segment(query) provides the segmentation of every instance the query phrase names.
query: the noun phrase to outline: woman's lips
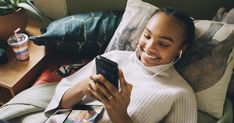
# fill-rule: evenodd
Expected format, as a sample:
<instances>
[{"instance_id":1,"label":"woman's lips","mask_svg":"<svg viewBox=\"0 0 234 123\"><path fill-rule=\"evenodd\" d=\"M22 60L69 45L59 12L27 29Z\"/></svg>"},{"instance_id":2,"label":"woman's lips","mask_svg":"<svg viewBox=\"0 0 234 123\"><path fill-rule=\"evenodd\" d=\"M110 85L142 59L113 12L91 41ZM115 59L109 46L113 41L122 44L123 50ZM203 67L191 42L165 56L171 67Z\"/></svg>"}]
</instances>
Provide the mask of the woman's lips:
<instances>
[{"instance_id":1,"label":"woman's lips","mask_svg":"<svg viewBox=\"0 0 234 123\"><path fill-rule=\"evenodd\" d=\"M157 57L156 56L152 56L148 54L146 53L148 52L144 52L146 57L153 59L157 59Z\"/></svg>"},{"instance_id":2,"label":"woman's lips","mask_svg":"<svg viewBox=\"0 0 234 123\"><path fill-rule=\"evenodd\" d=\"M158 58L157 56L149 54L149 53L146 52L148 51L143 50L144 55L149 58L151 59L155 59L154 60Z\"/></svg>"}]
</instances>

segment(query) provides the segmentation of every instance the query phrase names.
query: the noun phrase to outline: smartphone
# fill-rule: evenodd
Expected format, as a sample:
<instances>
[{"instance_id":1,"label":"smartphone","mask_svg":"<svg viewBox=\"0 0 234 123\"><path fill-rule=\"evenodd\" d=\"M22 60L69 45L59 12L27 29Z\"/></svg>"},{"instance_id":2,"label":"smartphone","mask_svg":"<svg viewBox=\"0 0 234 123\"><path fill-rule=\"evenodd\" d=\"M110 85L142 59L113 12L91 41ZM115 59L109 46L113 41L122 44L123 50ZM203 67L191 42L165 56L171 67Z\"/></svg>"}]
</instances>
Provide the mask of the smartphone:
<instances>
[{"instance_id":1,"label":"smartphone","mask_svg":"<svg viewBox=\"0 0 234 123\"><path fill-rule=\"evenodd\" d=\"M118 71L118 65L117 63L106 58L102 56L98 55L95 59L96 65L96 72L97 74L101 74L110 82L118 89L119 87L118 78L119 80Z\"/></svg>"},{"instance_id":2,"label":"smartphone","mask_svg":"<svg viewBox=\"0 0 234 123\"><path fill-rule=\"evenodd\" d=\"M74 107L68 114L66 118L63 122L64 123L96 123L104 109L105 108L101 105L78 105Z\"/></svg>"}]
</instances>

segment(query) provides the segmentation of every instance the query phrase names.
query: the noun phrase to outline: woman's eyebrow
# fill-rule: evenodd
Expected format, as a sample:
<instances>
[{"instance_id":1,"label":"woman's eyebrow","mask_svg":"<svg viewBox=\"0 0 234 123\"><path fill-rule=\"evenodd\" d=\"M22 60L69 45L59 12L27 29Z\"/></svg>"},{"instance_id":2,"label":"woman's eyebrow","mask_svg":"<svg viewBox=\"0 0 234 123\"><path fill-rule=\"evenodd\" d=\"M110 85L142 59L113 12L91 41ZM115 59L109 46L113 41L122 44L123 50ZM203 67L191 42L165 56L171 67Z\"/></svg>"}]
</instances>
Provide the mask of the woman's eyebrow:
<instances>
[{"instance_id":1,"label":"woman's eyebrow","mask_svg":"<svg viewBox=\"0 0 234 123\"><path fill-rule=\"evenodd\" d=\"M165 36L160 36L160 38L165 39L173 43L174 43L174 40L172 38Z\"/></svg>"},{"instance_id":2,"label":"woman's eyebrow","mask_svg":"<svg viewBox=\"0 0 234 123\"><path fill-rule=\"evenodd\" d=\"M151 35L153 33L146 27L147 33L148 31Z\"/></svg>"},{"instance_id":3,"label":"woman's eyebrow","mask_svg":"<svg viewBox=\"0 0 234 123\"><path fill-rule=\"evenodd\" d=\"M165 39L172 42L173 44L174 42L174 41L171 37L165 36L160 36L160 38ZM146 31L151 34L153 33L146 27Z\"/></svg>"}]
</instances>

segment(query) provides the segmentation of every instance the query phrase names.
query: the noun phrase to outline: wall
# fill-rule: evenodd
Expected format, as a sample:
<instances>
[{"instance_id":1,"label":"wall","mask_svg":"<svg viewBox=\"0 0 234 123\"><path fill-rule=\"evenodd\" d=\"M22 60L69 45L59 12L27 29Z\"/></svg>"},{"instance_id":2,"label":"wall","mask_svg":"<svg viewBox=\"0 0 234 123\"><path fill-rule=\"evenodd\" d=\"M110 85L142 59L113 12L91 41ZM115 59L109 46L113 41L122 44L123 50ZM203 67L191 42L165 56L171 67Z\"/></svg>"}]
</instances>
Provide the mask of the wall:
<instances>
[{"instance_id":1,"label":"wall","mask_svg":"<svg viewBox=\"0 0 234 123\"><path fill-rule=\"evenodd\" d=\"M35 0L36 5L38 5L48 16L56 19L67 15L90 11L107 10L114 10L112 9L119 10L124 10L126 4L126 0ZM175 7L185 11L190 15L196 19L210 19L215 15L218 8L222 6L225 6L229 8L234 8L234 0L144 0L160 7L169 6Z\"/></svg>"},{"instance_id":2,"label":"wall","mask_svg":"<svg viewBox=\"0 0 234 123\"><path fill-rule=\"evenodd\" d=\"M56 19L60 18L67 15L66 1L64 0L34 0L34 2L39 9L40 7L40 11L41 9L45 14L51 18Z\"/></svg>"},{"instance_id":3,"label":"wall","mask_svg":"<svg viewBox=\"0 0 234 123\"><path fill-rule=\"evenodd\" d=\"M157 6L164 7L172 6L173 7L178 8L185 11L194 18L197 19L212 19L213 17L216 13L218 8L225 6L225 7L230 8L230 7L234 8L234 0L145 0Z\"/></svg>"}]
</instances>

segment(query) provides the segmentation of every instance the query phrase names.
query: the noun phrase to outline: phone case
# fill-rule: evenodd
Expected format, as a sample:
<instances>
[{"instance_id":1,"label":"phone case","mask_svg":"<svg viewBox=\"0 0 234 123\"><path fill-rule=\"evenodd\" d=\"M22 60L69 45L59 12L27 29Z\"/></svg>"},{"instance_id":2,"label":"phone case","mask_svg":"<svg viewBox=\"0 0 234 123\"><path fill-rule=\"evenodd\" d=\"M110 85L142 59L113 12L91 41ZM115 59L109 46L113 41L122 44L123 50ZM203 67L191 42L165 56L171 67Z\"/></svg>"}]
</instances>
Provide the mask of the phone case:
<instances>
[{"instance_id":1,"label":"phone case","mask_svg":"<svg viewBox=\"0 0 234 123\"><path fill-rule=\"evenodd\" d=\"M99 55L100 56L97 56L95 60L96 62L96 70L97 74L101 74L109 81L118 89L118 84L119 86L118 81L118 64L115 62L108 59L104 57Z\"/></svg>"}]
</instances>

